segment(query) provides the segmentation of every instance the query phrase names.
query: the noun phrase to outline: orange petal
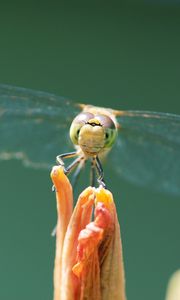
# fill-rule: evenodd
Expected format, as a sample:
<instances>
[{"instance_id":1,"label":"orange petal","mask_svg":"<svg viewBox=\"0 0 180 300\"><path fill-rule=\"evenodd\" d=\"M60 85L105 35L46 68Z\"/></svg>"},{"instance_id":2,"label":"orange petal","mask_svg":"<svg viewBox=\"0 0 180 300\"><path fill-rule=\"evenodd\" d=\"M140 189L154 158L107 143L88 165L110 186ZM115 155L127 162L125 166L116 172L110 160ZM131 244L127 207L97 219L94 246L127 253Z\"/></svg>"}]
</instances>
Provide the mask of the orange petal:
<instances>
[{"instance_id":1,"label":"orange petal","mask_svg":"<svg viewBox=\"0 0 180 300\"><path fill-rule=\"evenodd\" d=\"M78 263L73 267L73 271L79 278L82 274L82 271L86 273L90 270L86 268L86 264L87 264L90 257L98 248L97 248L101 241L102 241L104 234L104 228L109 225L110 221L110 217L109 212L103 205L99 203L96 208L95 213L96 218L95 221L88 224L85 229L82 230L79 235L78 240L77 255L77 259Z\"/></svg>"},{"instance_id":2,"label":"orange petal","mask_svg":"<svg viewBox=\"0 0 180 300\"><path fill-rule=\"evenodd\" d=\"M73 265L75 264L77 253L77 249L78 237L81 230L90 222L94 203L94 189L91 187L89 187L80 195L75 208L71 217L64 240L62 256L61 285L62 286L61 293L61 300L70 300L81 299L79 298L81 287L79 280L72 271Z\"/></svg>"},{"instance_id":3,"label":"orange petal","mask_svg":"<svg viewBox=\"0 0 180 300\"><path fill-rule=\"evenodd\" d=\"M63 168L59 166L55 166L52 170L51 175L52 180L54 184L56 190L57 210L57 216L56 239L56 253L55 257L54 276L54 300L60 300L61 289L62 285L61 283L62 275L61 270L62 272L62 253L64 241L64 239L69 221L72 213L73 207L73 201L72 188L68 179L64 173Z\"/></svg>"},{"instance_id":4,"label":"orange petal","mask_svg":"<svg viewBox=\"0 0 180 300\"><path fill-rule=\"evenodd\" d=\"M86 226L79 234L77 250L77 261L73 268L73 271L79 279L81 283L81 290L80 299L103 300L108 299L121 300L125 300L125 290L124 271L122 259L122 250L120 238L119 227L117 219L116 210L112 195L109 191L101 188L95 190L96 198L95 200L96 206L94 214L95 220Z\"/></svg>"},{"instance_id":5,"label":"orange petal","mask_svg":"<svg viewBox=\"0 0 180 300\"><path fill-rule=\"evenodd\" d=\"M101 294L102 300L107 300L111 299L116 300L126 300L125 289L125 281L123 259L121 238L120 235L120 228L116 211L116 209L112 194L109 191L102 188L98 188L96 195L96 202L103 202L106 207L109 207L109 211L112 216L113 223L109 224L109 226L106 230L105 237L101 244L99 248L99 258L101 273Z\"/></svg>"}]
</instances>

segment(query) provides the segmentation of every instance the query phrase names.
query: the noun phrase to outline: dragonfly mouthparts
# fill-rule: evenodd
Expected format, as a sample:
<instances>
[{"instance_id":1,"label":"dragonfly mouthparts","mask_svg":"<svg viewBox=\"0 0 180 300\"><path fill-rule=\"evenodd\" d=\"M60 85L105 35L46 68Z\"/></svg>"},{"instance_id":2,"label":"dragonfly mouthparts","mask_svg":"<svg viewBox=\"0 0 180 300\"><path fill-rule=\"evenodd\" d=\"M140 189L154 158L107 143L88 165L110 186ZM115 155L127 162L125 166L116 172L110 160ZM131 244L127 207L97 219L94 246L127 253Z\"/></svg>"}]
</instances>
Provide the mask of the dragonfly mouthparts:
<instances>
[{"instance_id":1,"label":"dragonfly mouthparts","mask_svg":"<svg viewBox=\"0 0 180 300\"><path fill-rule=\"evenodd\" d=\"M102 125L99 120L98 120L94 118L87 121L89 122L85 123L88 124L92 126L101 126L102 128Z\"/></svg>"}]
</instances>

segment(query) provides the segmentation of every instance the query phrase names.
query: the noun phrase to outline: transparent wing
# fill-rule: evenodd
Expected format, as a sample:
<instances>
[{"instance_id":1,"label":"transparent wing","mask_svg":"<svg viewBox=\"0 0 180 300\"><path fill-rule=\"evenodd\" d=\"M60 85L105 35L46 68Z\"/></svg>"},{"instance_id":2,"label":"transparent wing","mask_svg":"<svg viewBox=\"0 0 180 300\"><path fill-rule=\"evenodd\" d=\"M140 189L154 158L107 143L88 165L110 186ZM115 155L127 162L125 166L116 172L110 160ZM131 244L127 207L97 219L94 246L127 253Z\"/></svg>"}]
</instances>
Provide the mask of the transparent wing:
<instances>
[{"instance_id":1,"label":"transparent wing","mask_svg":"<svg viewBox=\"0 0 180 300\"><path fill-rule=\"evenodd\" d=\"M54 163L56 155L64 152L71 151L73 146L70 141L68 132L71 122L74 117L80 110L74 103L64 98L43 92L27 89L14 87L7 85L0 85L0 159L4 159L17 158L22 159L25 164L28 165L39 168L45 168L50 166Z\"/></svg>"},{"instance_id":2,"label":"transparent wing","mask_svg":"<svg viewBox=\"0 0 180 300\"><path fill-rule=\"evenodd\" d=\"M112 165L122 177L129 180L134 183L140 185L145 185L151 188L177 195L180 195L180 116L169 114L135 111L125 111L117 118L120 126L117 144L109 155L113 161Z\"/></svg>"},{"instance_id":3,"label":"transparent wing","mask_svg":"<svg viewBox=\"0 0 180 300\"><path fill-rule=\"evenodd\" d=\"M70 124L72 120L80 110L77 105L64 98L50 94L6 85L0 85L0 159L20 158L27 165L39 168L50 167L54 162L56 155L60 153L71 151L73 146L70 141L68 133ZM134 111L124 111L117 117L120 127L117 143L109 157L113 160L112 167L123 177L137 184L150 186L148 187L180 195L180 116L168 114Z\"/></svg>"}]
</instances>

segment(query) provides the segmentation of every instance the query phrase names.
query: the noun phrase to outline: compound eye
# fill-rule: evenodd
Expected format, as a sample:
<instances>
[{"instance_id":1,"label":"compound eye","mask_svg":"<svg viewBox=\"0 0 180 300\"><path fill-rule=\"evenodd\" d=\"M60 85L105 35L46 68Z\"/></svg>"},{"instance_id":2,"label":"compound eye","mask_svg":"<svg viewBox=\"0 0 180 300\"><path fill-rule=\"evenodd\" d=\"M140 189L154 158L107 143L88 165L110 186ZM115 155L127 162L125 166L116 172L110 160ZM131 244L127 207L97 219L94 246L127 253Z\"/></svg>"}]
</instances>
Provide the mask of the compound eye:
<instances>
[{"instance_id":1,"label":"compound eye","mask_svg":"<svg viewBox=\"0 0 180 300\"><path fill-rule=\"evenodd\" d=\"M116 128L115 125L113 121L109 116L105 115L101 114L103 115L96 115L95 117L98 121L99 119L99 121L104 128L114 129Z\"/></svg>"},{"instance_id":2,"label":"compound eye","mask_svg":"<svg viewBox=\"0 0 180 300\"><path fill-rule=\"evenodd\" d=\"M82 113L80 113L73 121L71 125L69 135L70 133L70 137L72 141L75 145L78 145L78 140L80 131L83 125L85 125L90 119L94 118L94 115L92 113L84 112Z\"/></svg>"},{"instance_id":3,"label":"compound eye","mask_svg":"<svg viewBox=\"0 0 180 300\"><path fill-rule=\"evenodd\" d=\"M108 116L104 115L98 115L94 117L99 120L104 129L105 137L105 146L106 148L110 148L112 146L116 139L117 134L117 130L115 124L112 119Z\"/></svg>"}]
</instances>

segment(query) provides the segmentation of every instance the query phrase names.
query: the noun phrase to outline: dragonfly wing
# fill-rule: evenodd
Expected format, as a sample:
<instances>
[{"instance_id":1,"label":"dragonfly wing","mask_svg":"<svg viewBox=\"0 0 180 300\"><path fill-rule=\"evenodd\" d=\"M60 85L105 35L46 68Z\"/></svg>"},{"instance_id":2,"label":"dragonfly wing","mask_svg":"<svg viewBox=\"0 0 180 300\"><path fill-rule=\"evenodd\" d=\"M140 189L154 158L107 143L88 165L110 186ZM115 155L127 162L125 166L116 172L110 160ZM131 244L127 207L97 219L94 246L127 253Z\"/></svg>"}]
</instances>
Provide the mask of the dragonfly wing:
<instances>
[{"instance_id":1,"label":"dragonfly wing","mask_svg":"<svg viewBox=\"0 0 180 300\"><path fill-rule=\"evenodd\" d=\"M65 152L71 151L73 146L70 141L68 131L72 120L80 110L80 108L67 99L43 92L37 91L5 85L0 85L0 159L4 159L17 158L22 160L27 165L39 168L45 168L50 166L54 163L56 155Z\"/></svg>"},{"instance_id":2,"label":"dragonfly wing","mask_svg":"<svg viewBox=\"0 0 180 300\"><path fill-rule=\"evenodd\" d=\"M112 166L117 166L116 169L119 174L123 177L138 185L145 185L152 189L166 192L177 195L180 195L180 116L169 114L134 111L125 111L117 118L120 125L118 138L117 140L117 144L110 155L113 161Z\"/></svg>"}]
</instances>

